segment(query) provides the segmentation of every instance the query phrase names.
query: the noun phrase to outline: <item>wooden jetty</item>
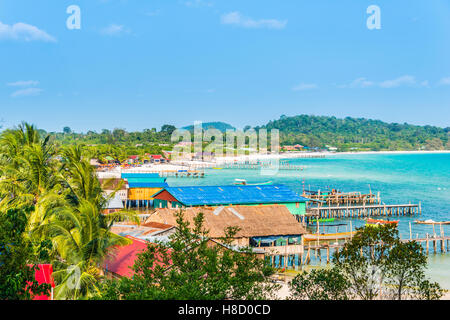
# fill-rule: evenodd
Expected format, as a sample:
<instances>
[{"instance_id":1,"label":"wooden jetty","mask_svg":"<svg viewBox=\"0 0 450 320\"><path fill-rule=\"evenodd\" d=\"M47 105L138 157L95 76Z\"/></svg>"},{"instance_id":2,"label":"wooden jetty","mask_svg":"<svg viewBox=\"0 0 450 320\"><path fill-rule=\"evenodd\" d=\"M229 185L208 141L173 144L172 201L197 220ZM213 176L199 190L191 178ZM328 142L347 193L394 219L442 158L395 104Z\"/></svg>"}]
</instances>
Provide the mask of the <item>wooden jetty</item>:
<instances>
[{"instance_id":1,"label":"wooden jetty","mask_svg":"<svg viewBox=\"0 0 450 320\"><path fill-rule=\"evenodd\" d=\"M348 205L371 204L380 204L381 202L380 193L375 194L373 193L363 194L360 192L348 192L344 193L333 189L331 192L324 192L320 190L316 191L304 190L302 196L312 200L321 201L329 206L336 205L343 205L350 206Z\"/></svg>"},{"instance_id":2,"label":"wooden jetty","mask_svg":"<svg viewBox=\"0 0 450 320\"><path fill-rule=\"evenodd\" d=\"M268 169L275 168L279 170L284 170L301 171L305 168L300 165L292 165L289 161L283 160L279 160L278 165L274 166L272 161L249 161L237 162L225 163L221 165L221 168L226 169L251 169L258 170L266 168Z\"/></svg>"},{"instance_id":3,"label":"wooden jetty","mask_svg":"<svg viewBox=\"0 0 450 320\"><path fill-rule=\"evenodd\" d=\"M396 216L411 216L421 214L421 203L417 204L410 204L388 205L383 204L369 205L343 206L325 206L311 207L307 209L307 217L313 217L313 219L330 218L363 218L379 216L391 217Z\"/></svg>"},{"instance_id":4,"label":"wooden jetty","mask_svg":"<svg viewBox=\"0 0 450 320\"><path fill-rule=\"evenodd\" d=\"M159 174L160 177L166 177L185 178L183 177L192 178L204 178L205 174L206 173L202 170L187 170L189 169L183 170L153 170L144 169L140 170L135 170L127 172L128 171L122 171L122 173L152 173Z\"/></svg>"},{"instance_id":5,"label":"wooden jetty","mask_svg":"<svg viewBox=\"0 0 450 320\"><path fill-rule=\"evenodd\" d=\"M204 171L197 170L193 170L179 171L174 170L172 171L162 171L158 174L162 177L167 177L184 178L182 177L191 178L204 178L205 174Z\"/></svg>"},{"instance_id":6,"label":"wooden jetty","mask_svg":"<svg viewBox=\"0 0 450 320\"><path fill-rule=\"evenodd\" d=\"M281 247L271 248L267 248L266 255L272 264L275 265L275 256L279 256L281 264L278 264L278 267L288 268L288 261L293 262L293 268L312 265L312 258L321 263L323 258L327 264L331 263L331 260L333 253L338 253L344 246L346 242L336 243L338 242L315 244L310 242L304 246L294 245L289 245ZM427 255L440 253L442 254L450 252L450 236L445 236L443 235L430 237L428 234L425 238L407 239L402 239L401 242L406 242L415 241L421 244Z\"/></svg>"}]
</instances>

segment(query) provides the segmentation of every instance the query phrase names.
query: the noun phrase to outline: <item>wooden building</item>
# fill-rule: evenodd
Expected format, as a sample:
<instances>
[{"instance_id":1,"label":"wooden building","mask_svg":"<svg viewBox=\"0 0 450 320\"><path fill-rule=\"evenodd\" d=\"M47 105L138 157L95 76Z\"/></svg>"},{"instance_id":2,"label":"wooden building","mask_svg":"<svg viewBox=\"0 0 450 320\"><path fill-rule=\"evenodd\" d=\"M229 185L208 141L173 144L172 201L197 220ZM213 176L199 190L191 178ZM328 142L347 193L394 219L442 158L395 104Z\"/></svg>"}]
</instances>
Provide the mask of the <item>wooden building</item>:
<instances>
[{"instance_id":1,"label":"wooden building","mask_svg":"<svg viewBox=\"0 0 450 320\"><path fill-rule=\"evenodd\" d=\"M284 205L294 216L301 216L306 214L306 203L310 200L300 196L284 185L235 185L229 186L202 186L180 187L167 187L153 195L155 208L177 208L200 207L212 207L234 205L256 206L277 204Z\"/></svg>"},{"instance_id":2,"label":"wooden building","mask_svg":"<svg viewBox=\"0 0 450 320\"><path fill-rule=\"evenodd\" d=\"M166 182L166 178L162 177L157 173L122 173L121 177L127 182L128 190L127 207L131 206L142 207L148 207L152 205L153 195L169 185Z\"/></svg>"},{"instance_id":3,"label":"wooden building","mask_svg":"<svg viewBox=\"0 0 450 320\"><path fill-rule=\"evenodd\" d=\"M209 207L193 207L184 209L184 217L192 226L195 217L201 212L204 214L204 228L209 231L208 235L211 239L218 240L225 236L225 230L229 227L237 227L240 229L234 237L233 244L239 246L250 246L263 248L268 253L272 251L270 247L276 247L280 245L296 245L299 252L301 252L301 245L302 241L301 236L307 232L284 205L267 205L265 206L220 206L215 208ZM176 212L180 209L156 209L155 213L148 218L146 222L156 222L176 226Z\"/></svg>"},{"instance_id":4,"label":"wooden building","mask_svg":"<svg viewBox=\"0 0 450 320\"><path fill-rule=\"evenodd\" d=\"M102 189L108 195L120 188L117 192L116 194L118 194L121 201L125 204L128 198L128 190L126 181L122 179L115 178L111 178L109 179L99 179Z\"/></svg>"}]
</instances>

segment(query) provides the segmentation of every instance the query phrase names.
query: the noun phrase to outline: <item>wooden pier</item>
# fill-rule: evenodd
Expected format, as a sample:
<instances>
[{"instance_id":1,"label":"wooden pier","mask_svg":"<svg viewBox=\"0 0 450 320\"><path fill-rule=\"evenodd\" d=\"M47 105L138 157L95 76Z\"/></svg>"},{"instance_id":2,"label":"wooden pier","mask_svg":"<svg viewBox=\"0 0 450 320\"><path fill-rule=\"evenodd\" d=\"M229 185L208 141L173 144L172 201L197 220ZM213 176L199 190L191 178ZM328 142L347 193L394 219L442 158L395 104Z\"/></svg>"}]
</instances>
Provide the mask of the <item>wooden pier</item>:
<instances>
[{"instance_id":1,"label":"wooden pier","mask_svg":"<svg viewBox=\"0 0 450 320\"><path fill-rule=\"evenodd\" d=\"M363 194L360 192L346 192L348 193L338 192L333 190L331 193L321 192L321 190L315 191L304 190L302 196L312 200L321 201L328 206L336 205L334 206L343 205L347 206L354 205L379 204L381 203L380 193L376 194L373 193Z\"/></svg>"},{"instance_id":2,"label":"wooden pier","mask_svg":"<svg viewBox=\"0 0 450 320\"><path fill-rule=\"evenodd\" d=\"M307 209L307 216L314 219L331 218L357 218L380 217L382 216L387 217L412 216L421 214L421 204L415 204L383 205L376 204L378 205L368 205L346 206L325 206L311 207Z\"/></svg>"},{"instance_id":3,"label":"wooden pier","mask_svg":"<svg viewBox=\"0 0 450 320\"><path fill-rule=\"evenodd\" d=\"M329 243L315 244L311 243L300 248L300 246L296 245L291 246L277 247L271 252L268 247L266 251L266 256L268 256L272 264L275 265L275 256L279 256L281 264L279 263L278 267L289 268L288 261L293 262L293 268L302 266L313 265L311 262L314 256L315 261L321 263L323 258L327 264L331 263L333 253L339 252L344 246L346 242L341 242L339 243ZM400 241L405 242L416 241L422 245L425 254L444 254L450 252L450 236L443 236L445 235L431 237L427 235L425 238L407 239L403 239Z\"/></svg>"},{"instance_id":4,"label":"wooden pier","mask_svg":"<svg viewBox=\"0 0 450 320\"><path fill-rule=\"evenodd\" d=\"M225 163L220 166L224 169L255 169L253 170L268 169L288 170L297 171L301 171L304 169L303 166L297 165L293 165L288 161L284 160L280 160L277 165L273 165L273 162L269 161L246 162Z\"/></svg>"}]
</instances>

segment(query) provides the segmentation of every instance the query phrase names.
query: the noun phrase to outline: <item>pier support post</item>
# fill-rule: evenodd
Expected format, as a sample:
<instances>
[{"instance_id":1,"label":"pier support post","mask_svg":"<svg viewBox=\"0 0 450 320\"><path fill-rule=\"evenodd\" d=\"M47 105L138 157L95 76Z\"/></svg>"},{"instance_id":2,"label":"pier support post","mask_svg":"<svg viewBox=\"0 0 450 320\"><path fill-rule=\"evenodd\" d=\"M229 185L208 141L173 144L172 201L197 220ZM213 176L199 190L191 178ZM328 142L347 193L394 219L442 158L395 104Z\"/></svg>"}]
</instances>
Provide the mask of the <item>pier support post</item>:
<instances>
[{"instance_id":1,"label":"pier support post","mask_svg":"<svg viewBox=\"0 0 450 320\"><path fill-rule=\"evenodd\" d=\"M330 262L330 249L328 245L326 251L327 249L327 264L331 263Z\"/></svg>"}]
</instances>

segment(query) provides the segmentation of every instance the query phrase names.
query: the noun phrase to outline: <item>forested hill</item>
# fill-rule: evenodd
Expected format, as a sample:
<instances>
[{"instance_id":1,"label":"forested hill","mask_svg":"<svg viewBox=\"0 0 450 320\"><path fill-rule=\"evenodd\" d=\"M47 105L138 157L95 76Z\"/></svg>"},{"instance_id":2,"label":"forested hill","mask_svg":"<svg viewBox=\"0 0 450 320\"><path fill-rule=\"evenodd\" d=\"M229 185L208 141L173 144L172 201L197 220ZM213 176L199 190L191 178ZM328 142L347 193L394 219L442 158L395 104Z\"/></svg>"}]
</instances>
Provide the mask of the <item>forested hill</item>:
<instances>
[{"instance_id":1,"label":"forested hill","mask_svg":"<svg viewBox=\"0 0 450 320\"><path fill-rule=\"evenodd\" d=\"M348 117L344 119L339 119L335 117L302 115L290 117L283 116L278 120L271 121L266 125L255 128L280 129L280 140L282 145L287 145L300 144L305 146L322 148L327 145L337 147L339 151L358 150L435 150L450 149L450 128L441 128L433 126L420 126L407 124L387 123L382 121Z\"/></svg>"},{"instance_id":2,"label":"forested hill","mask_svg":"<svg viewBox=\"0 0 450 320\"><path fill-rule=\"evenodd\" d=\"M207 122L202 124L202 128L203 130L212 129L216 129L222 132L226 132L226 130L231 130L235 129L234 127L227 123L221 122ZM189 131L193 131L194 130L194 126L192 125L181 128Z\"/></svg>"}]
</instances>

